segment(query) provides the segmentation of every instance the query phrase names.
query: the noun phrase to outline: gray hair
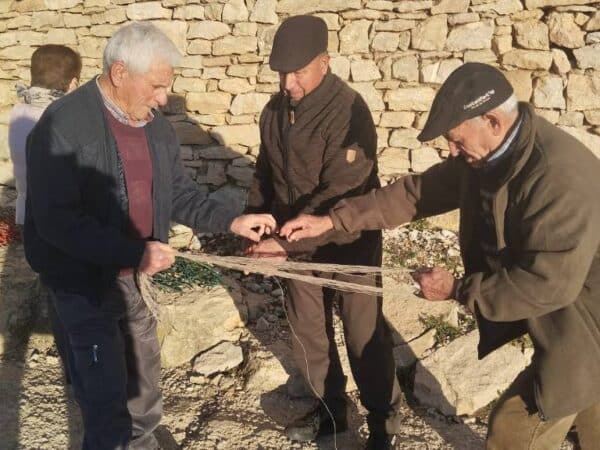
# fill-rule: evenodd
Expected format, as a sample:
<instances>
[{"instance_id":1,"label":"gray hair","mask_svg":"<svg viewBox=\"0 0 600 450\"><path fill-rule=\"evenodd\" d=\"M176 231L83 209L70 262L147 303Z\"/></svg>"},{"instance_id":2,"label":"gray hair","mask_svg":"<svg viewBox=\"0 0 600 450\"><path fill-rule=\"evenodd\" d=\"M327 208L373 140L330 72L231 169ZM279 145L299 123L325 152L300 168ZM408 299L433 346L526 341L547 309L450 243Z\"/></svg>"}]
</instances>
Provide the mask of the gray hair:
<instances>
[{"instance_id":1,"label":"gray hair","mask_svg":"<svg viewBox=\"0 0 600 450\"><path fill-rule=\"evenodd\" d=\"M146 73L152 64L158 60L166 63L173 67L178 66L181 60L181 55L171 40L153 24L146 22L134 22L120 28L109 40L103 54L103 73L108 73L115 62L120 61L131 71L137 73Z\"/></svg>"}]
</instances>

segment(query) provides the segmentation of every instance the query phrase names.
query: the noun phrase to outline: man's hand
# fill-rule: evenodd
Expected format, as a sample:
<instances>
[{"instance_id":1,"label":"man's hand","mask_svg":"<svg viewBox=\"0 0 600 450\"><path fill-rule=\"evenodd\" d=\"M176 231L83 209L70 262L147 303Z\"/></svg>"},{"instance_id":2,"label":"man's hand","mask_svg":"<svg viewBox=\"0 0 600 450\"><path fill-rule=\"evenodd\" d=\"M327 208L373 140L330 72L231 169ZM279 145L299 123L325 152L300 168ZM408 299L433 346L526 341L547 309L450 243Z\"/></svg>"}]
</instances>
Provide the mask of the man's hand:
<instances>
[{"instance_id":1,"label":"man's hand","mask_svg":"<svg viewBox=\"0 0 600 450\"><path fill-rule=\"evenodd\" d=\"M279 261L285 261L287 258L287 252L275 238L269 238L247 248L247 253L250 257L257 258L267 258L272 260L276 262Z\"/></svg>"},{"instance_id":2,"label":"man's hand","mask_svg":"<svg viewBox=\"0 0 600 450\"><path fill-rule=\"evenodd\" d=\"M242 215L235 218L230 225L230 231L236 234L256 242L259 242L263 234L271 234L276 229L277 225L275 220L271 214L250 214L246 215Z\"/></svg>"},{"instance_id":3,"label":"man's hand","mask_svg":"<svg viewBox=\"0 0 600 450\"><path fill-rule=\"evenodd\" d=\"M161 271L168 269L175 261L175 250L166 244L156 241L147 241L145 247L139 267L138 266L139 271L143 272L151 276Z\"/></svg>"},{"instance_id":4,"label":"man's hand","mask_svg":"<svg viewBox=\"0 0 600 450\"><path fill-rule=\"evenodd\" d=\"M279 232L280 236L285 237L290 242L296 241L302 239L316 237L334 228L330 216L318 216L302 214L295 218L286 222Z\"/></svg>"},{"instance_id":5,"label":"man's hand","mask_svg":"<svg viewBox=\"0 0 600 450\"><path fill-rule=\"evenodd\" d=\"M458 281L449 271L440 267L420 269L413 274L413 278L419 283L424 298L433 301L440 301L454 298L456 294L456 288Z\"/></svg>"}]
</instances>

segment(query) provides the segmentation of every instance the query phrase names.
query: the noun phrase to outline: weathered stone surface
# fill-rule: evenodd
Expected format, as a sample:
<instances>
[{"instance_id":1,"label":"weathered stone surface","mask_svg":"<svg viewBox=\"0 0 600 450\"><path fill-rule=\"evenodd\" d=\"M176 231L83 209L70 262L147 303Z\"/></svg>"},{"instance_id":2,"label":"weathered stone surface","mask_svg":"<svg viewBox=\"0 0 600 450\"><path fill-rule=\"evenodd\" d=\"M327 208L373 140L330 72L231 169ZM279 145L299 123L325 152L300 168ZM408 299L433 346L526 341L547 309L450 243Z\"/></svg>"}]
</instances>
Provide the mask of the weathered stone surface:
<instances>
[{"instance_id":1,"label":"weathered stone surface","mask_svg":"<svg viewBox=\"0 0 600 450\"><path fill-rule=\"evenodd\" d=\"M520 0L500 0L493 2L487 2L484 4L471 7L472 11L486 13L490 11L494 11L500 15L507 15L516 13L523 10L523 6Z\"/></svg>"},{"instance_id":2,"label":"weathered stone surface","mask_svg":"<svg viewBox=\"0 0 600 450\"><path fill-rule=\"evenodd\" d=\"M559 46L569 48L578 48L584 46L584 36L585 34L574 21L574 16L571 14L552 13L548 19L549 37L551 42Z\"/></svg>"},{"instance_id":3,"label":"weathered stone surface","mask_svg":"<svg viewBox=\"0 0 600 450\"><path fill-rule=\"evenodd\" d=\"M400 148L417 148L421 146L421 144L416 138L420 131L410 128L405 129L401 128L393 131L390 137L389 141L389 145L393 147Z\"/></svg>"},{"instance_id":4,"label":"weathered stone surface","mask_svg":"<svg viewBox=\"0 0 600 450\"><path fill-rule=\"evenodd\" d=\"M435 91L431 88L427 87L416 87L414 88L401 88L397 90L387 92L384 99L388 103L389 109L396 111L428 111L435 95Z\"/></svg>"},{"instance_id":5,"label":"weathered stone surface","mask_svg":"<svg viewBox=\"0 0 600 450\"><path fill-rule=\"evenodd\" d=\"M241 347L230 342L222 342L196 357L194 361L193 368L195 373L206 376L211 376L216 374L230 371L240 365L244 360L243 353Z\"/></svg>"},{"instance_id":6,"label":"weathered stone surface","mask_svg":"<svg viewBox=\"0 0 600 450\"><path fill-rule=\"evenodd\" d=\"M519 70L514 70L512 71L503 71L506 77L513 87L516 96L519 101L529 102L533 91L531 73L527 71Z\"/></svg>"},{"instance_id":7,"label":"weathered stone surface","mask_svg":"<svg viewBox=\"0 0 600 450\"><path fill-rule=\"evenodd\" d=\"M220 21L222 17L223 5L224 4L214 3L210 3L205 5L205 15L206 19L213 21Z\"/></svg>"},{"instance_id":8,"label":"weathered stone surface","mask_svg":"<svg viewBox=\"0 0 600 450\"><path fill-rule=\"evenodd\" d=\"M222 19L225 23L229 23L244 22L248 20L249 13L243 0L228 0L226 4L224 5L222 13Z\"/></svg>"},{"instance_id":9,"label":"weathered stone surface","mask_svg":"<svg viewBox=\"0 0 600 450\"><path fill-rule=\"evenodd\" d=\"M444 318L448 316L452 308L451 302L425 302L414 294L414 288L404 283L399 282L389 277L384 277L383 285L384 291L383 313L392 330L393 338L395 345L399 345L404 344L413 340L428 330L418 318L423 315L431 315ZM389 151L385 150L384 155Z\"/></svg>"},{"instance_id":10,"label":"weathered stone surface","mask_svg":"<svg viewBox=\"0 0 600 450\"><path fill-rule=\"evenodd\" d=\"M351 83L351 87L357 91L363 98L367 104L371 112L376 111L381 111L385 109L385 106L383 101L381 92L374 87L372 83L365 82L363 83Z\"/></svg>"},{"instance_id":11,"label":"weathered stone surface","mask_svg":"<svg viewBox=\"0 0 600 450\"><path fill-rule=\"evenodd\" d=\"M341 28L340 24L340 20L338 15L333 13L321 13L319 14L313 14L318 17L319 17L325 21L327 25L328 30L332 31L336 31L340 29Z\"/></svg>"},{"instance_id":12,"label":"weathered stone surface","mask_svg":"<svg viewBox=\"0 0 600 450\"><path fill-rule=\"evenodd\" d=\"M479 337L476 330L468 334L459 338L417 363L414 386L415 397L423 404L435 408L447 415L456 415L471 414L488 404L498 396L529 363L532 353L523 354L517 346L505 345L482 360L477 361L477 345Z\"/></svg>"},{"instance_id":13,"label":"weathered stone surface","mask_svg":"<svg viewBox=\"0 0 600 450\"><path fill-rule=\"evenodd\" d=\"M398 79L404 81L419 81L419 64L416 55L411 55L399 59L395 61L392 65L392 74L393 78Z\"/></svg>"},{"instance_id":14,"label":"weathered stone surface","mask_svg":"<svg viewBox=\"0 0 600 450\"><path fill-rule=\"evenodd\" d=\"M561 77L551 76L537 78L535 82L532 102L536 107L545 108L556 108L563 109L567 106L563 94L563 83Z\"/></svg>"},{"instance_id":15,"label":"weathered stone surface","mask_svg":"<svg viewBox=\"0 0 600 450\"><path fill-rule=\"evenodd\" d=\"M257 78L259 82L264 83L279 83L279 77L278 73L270 69L269 65L263 65L260 69Z\"/></svg>"},{"instance_id":16,"label":"weathered stone surface","mask_svg":"<svg viewBox=\"0 0 600 450\"><path fill-rule=\"evenodd\" d=\"M444 14L440 14L432 17L424 21L412 31L412 36L411 47L418 50L432 51L437 50L442 50L445 45L448 32L447 21L447 16Z\"/></svg>"},{"instance_id":17,"label":"weathered stone surface","mask_svg":"<svg viewBox=\"0 0 600 450\"><path fill-rule=\"evenodd\" d=\"M270 98L271 95L259 93L244 93L235 96L230 108L230 112L234 115L251 114L260 113Z\"/></svg>"},{"instance_id":18,"label":"weathered stone surface","mask_svg":"<svg viewBox=\"0 0 600 450\"><path fill-rule=\"evenodd\" d=\"M379 21L375 23L375 30L379 31L383 31L398 32L410 30L416 26L416 21L412 20L400 19L394 19L386 21Z\"/></svg>"},{"instance_id":19,"label":"weathered stone surface","mask_svg":"<svg viewBox=\"0 0 600 450\"><path fill-rule=\"evenodd\" d=\"M461 25L463 24L475 22L479 22L480 18L479 14L475 13L461 13L457 14L453 14L448 16L448 24L451 26Z\"/></svg>"},{"instance_id":20,"label":"weathered stone surface","mask_svg":"<svg viewBox=\"0 0 600 450\"><path fill-rule=\"evenodd\" d=\"M50 10L59 10L72 8L83 3L83 0L44 0L46 8Z\"/></svg>"},{"instance_id":21,"label":"weathered stone surface","mask_svg":"<svg viewBox=\"0 0 600 450\"><path fill-rule=\"evenodd\" d=\"M430 83L442 84L451 73L463 64L463 61L456 59L445 60L439 61L423 66L421 72L421 82Z\"/></svg>"},{"instance_id":22,"label":"weathered stone surface","mask_svg":"<svg viewBox=\"0 0 600 450\"><path fill-rule=\"evenodd\" d=\"M34 48L27 45L17 45L4 48L0 50L0 59L15 60L29 60L34 50Z\"/></svg>"},{"instance_id":23,"label":"weathered stone surface","mask_svg":"<svg viewBox=\"0 0 600 450\"><path fill-rule=\"evenodd\" d=\"M584 116L583 112L574 111L565 112L560 115L558 122L559 125L571 127L579 127L583 126Z\"/></svg>"},{"instance_id":24,"label":"weathered stone surface","mask_svg":"<svg viewBox=\"0 0 600 450\"><path fill-rule=\"evenodd\" d=\"M461 51L469 49L480 49L491 48L491 40L493 35L494 29L493 23L489 22L480 22L476 23L470 23L455 27L450 33L446 42L446 49L450 51Z\"/></svg>"},{"instance_id":25,"label":"weathered stone surface","mask_svg":"<svg viewBox=\"0 0 600 450\"><path fill-rule=\"evenodd\" d=\"M551 52L527 50L514 49L502 55L502 60L503 64L520 68L536 70L536 69L547 70L549 69L552 63L553 57Z\"/></svg>"},{"instance_id":26,"label":"weathered stone surface","mask_svg":"<svg viewBox=\"0 0 600 450\"><path fill-rule=\"evenodd\" d=\"M230 27L223 23L215 21L203 21L201 22L197 22L190 24L187 35L188 39L198 38L210 40L214 40L227 35L230 34Z\"/></svg>"},{"instance_id":27,"label":"weathered stone surface","mask_svg":"<svg viewBox=\"0 0 600 450\"><path fill-rule=\"evenodd\" d=\"M591 45L595 45L600 44L600 32L591 32L593 33L588 33L585 38L585 43Z\"/></svg>"},{"instance_id":28,"label":"weathered stone surface","mask_svg":"<svg viewBox=\"0 0 600 450\"><path fill-rule=\"evenodd\" d=\"M187 145L191 144L204 145L212 143L213 141L209 134L198 125L188 122L176 122L172 124L175 130L178 140L181 145Z\"/></svg>"},{"instance_id":29,"label":"weathered stone surface","mask_svg":"<svg viewBox=\"0 0 600 450\"><path fill-rule=\"evenodd\" d=\"M600 70L600 45L596 45L592 46L587 46L574 50L573 53L577 61L577 66L582 69L586 69L591 68L591 69Z\"/></svg>"},{"instance_id":30,"label":"weathered stone surface","mask_svg":"<svg viewBox=\"0 0 600 450\"><path fill-rule=\"evenodd\" d=\"M535 110L536 114L553 124L556 124L558 121L560 113L558 111L550 109L535 108Z\"/></svg>"},{"instance_id":31,"label":"weathered stone surface","mask_svg":"<svg viewBox=\"0 0 600 450\"><path fill-rule=\"evenodd\" d=\"M596 31L600 30L600 11L594 13L594 14L584 26L584 30L589 31Z\"/></svg>"},{"instance_id":32,"label":"weathered stone surface","mask_svg":"<svg viewBox=\"0 0 600 450\"><path fill-rule=\"evenodd\" d=\"M376 51L387 52L392 52L397 50L400 40L398 33L386 32L375 33L371 47Z\"/></svg>"},{"instance_id":33,"label":"weathered stone surface","mask_svg":"<svg viewBox=\"0 0 600 450\"><path fill-rule=\"evenodd\" d=\"M499 55L506 53L513 49L512 45L513 39L511 35L505 35L503 36L494 36L492 40L492 48L495 53Z\"/></svg>"},{"instance_id":34,"label":"weathered stone surface","mask_svg":"<svg viewBox=\"0 0 600 450\"><path fill-rule=\"evenodd\" d=\"M173 19L190 20L190 21L195 19L204 20L205 18L205 11L203 6L199 5L187 5L176 8L173 14Z\"/></svg>"},{"instance_id":35,"label":"weathered stone surface","mask_svg":"<svg viewBox=\"0 0 600 450\"><path fill-rule=\"evenodd\" d=\"M600 125L600 109L596 110L590 110L584 111L584 116L587 122L592 125Z\"/></svg>"},{"instance_id":36,"label":"weathered stone surface","mask_svg":"<svg viewBox=\"0 0 600 450\"><path fill-rule=\"evenodd\" d=\"M220 55L239 54L256 52L257 46L257 38L250 36L226 36L214 42L213 47L213 55Z\"/></svg>"},{"instance_id":37,"label":"weathered stone surface","mask_svg":"<svg viewBox=\"0 0 600 450\"><path fill-rule=\"evenodd\" d=\"M382 112L379 124L380 127L403 128L410 128L414 122L415 114L411 112L399 111L395 112Z\"/></svg>"},{"instance_id":38,"label":"weathered stone surface","mask_svg":"<svg viewBox=\"0 0 600 450\"><path fill-rule=\"evenodd\" d=\"M393 350L394 357L397 367L403 368L407 368L416 363L418 359L421 359L426 351L434 347L435 343L435 337L436 333L435 329L431 329L420 336L405 344L397 346Z\"/></svg>"},{"instance_id":39,"label":"weathered stone surface","mask_svg":"<svg viewBox=\"0 0 600 450\"><path fill-rule=\"evenodd\" d=\"M325 1L319 0L305 0L301 1L295 0L280 0L277 5L276 12L281 13L294 15L297 14L307 14L317 12L333 12L361 8L361 0L329 0Z\"/></svg>"},{"instance_id":40,"label":"weathered stone surface","mask_svg":"<svg viewBox=\"0 0 600 450\"><path fill-rule=\"evenodd\" d=\"M233 94L238 94L250 92L254 89L252 85L246 80L241 78L231 78L229 79L224 79L219 81L219 90Z\"/></svg>"},{"instance_id":41,"label":"weathered stone surface","mask_svg":"<svg viewBox=\"0 0 600 450\"><path fill-rule=\"evenodd\" d=\"M409 13L429 9L433 6L433 2L428 0L424 1L408 0L404 0L399 2L395 2L394 11L399 12L405 12Z\"/></svg>"},{"instance_id":42,"label":"weathered stone surface","mask_svg":"<svg viewBox=\"0 0 600 450\"><path fill-rule=\"evenodd\" d=\"M553 65L556 70L559 74L564 74L568 73L571 69L571 65L569 60L566 54L563 50L559 49L552 49L553 61Z\"/></svg>"},{"instance_id":43,"label":"weathered stone surface","mask_svg":"<svg viewBox=\"0 0 600 450\"><path fill-rule=\"evenodd\" d=\"M350 73L350 61L347 57L343 57L334 57L330 59L330 67L332 72L344 80L348 80Z\"/></svg>"},{"instance_id":44,"label":"weathered stone surface","mask_svg":"<svg viewBox=\"0 0 600 450\"><path fill-rule=\"evenodd\" d=\"M534 49L545 50L549 48L548 26L542 22L532 21L526 21L522 22L518 22L513 25L515 32L515 38L517 43L522 47L528 49Z\"/></svg>"},{"instance_id":45,"label":"weathered stone surface","mask_svg":"<svg viewBox=\"0 0 600 450\"><path fill-rule=\"evenodd\" d=\"M582 128L569 127L565 126L560 126L560 128L567 132L576 138L581 142L596 155L596 157L600 158L600 136L591 133Z\"/></svg>"},{"instance_id":46,"label":"weathered stone surface","mask_svg":"<svg viewBox=\"0 0 600 450\"><path fill-rule=\"evenodd\" d=\"M259 51L259 55L270 55L272 47L273 39L278 26L274 25L269 27L259 28L257 34Z\"/></svg>"},{"instance_id":47,"label":"weathered stone surface","mask_svg":"<svg viewBox=\"0 0 600 450\"><path fill-rule=\"evenodd\" d=\"M592 76L588 76L577 74L571 74L568 79L566 94L567 94L567 108L571 111L581 111L597 109L600 102L600 75Z\"/></svg>"},{"instance_id":48,"label":"weathered stone surface","mask_svg":"<svg viewBox=\"0 0 600 450\"><path fill-rule=\"evenodd\" d=\"M410 154L411 156L411 168L416 172L423 172L432 166L442 161L436 149L429 147L421 147L423 148L415 149L411 150Z\"/></svg>"},{"instance_id":49,"label":"weathered stone surface","mask_svg":"<svg viewBox=\"0 0 600 450\"><path fill-rule=\"evenodd\" d=\"M377 66L375 62L371 60L352 60L351 63L351 68L352 80L355 82L367 81L371 81L381 79L381 75Z\"/></svg>"},{"instance_id":50,"label":"weathered stone surface","mask_svg":"<svg viewBox=\"0 0 600 450\"><path fill-rule=\"evenodd\" d=\"M233 36L256 36L258 27L256 23L252 22L239 22L234 25L233 32Z\"/></svg>"},{"instance_id":51,"label":"weathered stone surface","mask_svg":"<svg viewBox=\"0 0 600 450\"><path fill-rule=\"evenodd\" d=\"M158 28L166 34L169 39L173 42L181 54L185 54L185 52L187 45L186 35L188 26L186 22L182 21L166 20L156 20L151 22Z\"/></svg>"},{"instance_id":52,"label":"weathered stone surface","mask_svg":"<svg viewBox=\"0 0 600 450\"><path fill-rule=\"evenodd\" d=\"M209 114L228 111L231 103L231 95L227 93L215 92L199 93L191 92L186 95L186 104L188 109L202 113L211 113Z\"/></svg>"},{"instance_id":53,"label":"weathered stone surface","mask_svg":"<svg viewBox=\"0 0 600 450\"><path fill-rule=\"evenodd\" d=\"M594 0L525 0L525 5L527 9L531 9L549 7L565 5L571 6L572 5L583 5L593 3L596 1Z\"/></svg>"},{"instance_id":54,"label":"weathered stone surface","mask_svg":"<svg viewBox=\"0 0 600 450\"><path fill-rule=\"evenodd\" d=\"M260 135L258 125L250 124L244 125L233 125L217 126L211 130L211 134L217 141L223 145L227 145L240 144L250 146L258 145L260 142Z\"/></svg>"},{"instance_id":55,"label":"weathered stone surface","mask_svg":"<svg viewBox=\"0 0 600 450\"><path fill-rule=\"evenodd\" d=\"M134 20L164 19L170 19L172 16L172 10L167 8L163 8L160 1L151 1L147 2L141 2L129 4L126 10L127 19Z\"/></svg>"},{"instance_id":56,"label":"weathered stone surface","mask_svg":"<svg viewBox=\"0 0 600 450\"><path fill-rule=\"evenodd\" d=\"M257 0L250 16L250 20L261 23L277 24L279 20L277 15L275 11L276 11L277 0Z\"/></svg>"},{"instance_id":57,"label":"weathered stone surface","mask_svg":"<svg viewBox=\"0 0 600 450\"><path fill-rule=\"evenodd\" d=\"M439 14L458 13L465 13L469 6L470 0L441 0L439 3L431 8L431 13L435 15Z\"/></svg>"},{"instance_id":58,"label":"weathered stone surface","mask_svg":"<svg viewBox=\"0 0 600 450\"><path fill-rule=\"evenodd\" d=\"M71 28L83 27L87 27L91 25L91 22L89 16L79 14L75 14L65 13L63 15L64 22L66 27Z\"/></svg>"},{"instance_id":59,"label":"weathered stone surface","mask_svg":"<svg viewBox=\"0 0 600 450\"><path fill-rule=\"evenodd\" d=\"M345 26L339 33L340 41L340 53L343 54L368 53L369 49L369 39L368 34L371 23L365 20L360 20L358 21L352 22Z\"/></svg>"},{"instance_id":60,"label":"weathered stone surface","mask_svg":"<svg viewBox=\"0 0 600 450\"><path fill-rule=\"evenodd\" d=\"M227 71L227 75L235 77L255 77L258 73L258 64L235 64L228 66Z\"/></svg>"},{"instance_id":61,"label":"weathered stone surface","mask_svg":"<svg viewBox=\"0 0 600 450\"><path fill-rule=\"evenodd\" d=\"M125 22L127 19L126 10L121 8L110 8L98 14L92 14L91 19L92 24L106 24L104 23L115 24Z\"/></svg>"},{"instance_id":62,"label":"weathered stone surface","mask_svg":"<svg viewBox=\"0 0 600 450\"><path fill-rule=\"evenodd\" d=\"M382 154L378 156L379 177L387 177L391 176L395 177L409 172L410 166L409 149L395 148L386 148Z\"/></svg>"},{"instance_id":63,"label":"weathered stone surface","mask_svg":"<svg viewBox=\"0 0 600 450\"><path fill-rule=\"evenodd\" d=\"M167 294L159 293L162 313L166 319L158 326L158 334L161 341L161 359L163 367L173 367L190 362L195 355L214 346L223 341L238 341L240 332L235 328L243 326L240 313L230 295L223 287L217 287L207 292L199 291L189 291L179 296L173 301ZM173 327L168 326L173 323Z\"/></svg>"}]
</instances>

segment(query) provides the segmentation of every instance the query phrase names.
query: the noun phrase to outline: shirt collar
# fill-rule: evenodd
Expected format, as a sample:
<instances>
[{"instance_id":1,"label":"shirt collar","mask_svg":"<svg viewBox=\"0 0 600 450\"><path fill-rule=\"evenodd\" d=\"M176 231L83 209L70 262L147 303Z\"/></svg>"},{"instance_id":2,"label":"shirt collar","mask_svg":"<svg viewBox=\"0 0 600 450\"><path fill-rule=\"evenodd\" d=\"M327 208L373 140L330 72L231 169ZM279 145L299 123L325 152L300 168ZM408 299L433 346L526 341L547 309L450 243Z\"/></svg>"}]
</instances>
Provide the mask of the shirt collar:
<instances>
[{"instance_id":1,"label":"shirt collar","mask_svg":"<svg viewBox=\"0 0 600 450\"><path fill-rule=\"evenodd\" d=\"M134 121L130 120L128 115L114 102L106 95L101 86L99 82L99 75L95 80L98 88L100 92L105 107L116 120L121 123L133 127L138 128L143 127L150 121L154 118L154 114L150 110L149 115L149 120L138 121Z\"/></svg>"},{"instance_id":2,"label":"shirt collar","mask_svg":"<svg viewBox=\"0 0 600 450\"><path fill-rule=\"evenodd\" d=\"M490 167L496 165L494 164L501 159L502 155L506 154L514 141L520 128L522 122L522 118L520 116L517 124L513 128L513 129L508 137L504 141L501 145L490 157L486 162L486 166Z\"/></svg>"}]
</instances>

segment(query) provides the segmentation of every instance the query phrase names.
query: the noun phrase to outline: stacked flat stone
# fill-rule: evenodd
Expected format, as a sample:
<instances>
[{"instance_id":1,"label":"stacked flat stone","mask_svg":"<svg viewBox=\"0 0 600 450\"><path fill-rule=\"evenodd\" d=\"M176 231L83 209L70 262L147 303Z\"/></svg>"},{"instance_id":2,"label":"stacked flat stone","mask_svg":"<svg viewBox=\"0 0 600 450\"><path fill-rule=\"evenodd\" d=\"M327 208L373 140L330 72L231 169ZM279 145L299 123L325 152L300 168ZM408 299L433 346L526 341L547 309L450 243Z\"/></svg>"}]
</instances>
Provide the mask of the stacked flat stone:
<instances>
[{"instance_id":1,"label":"stacked flat stone","mask_svg":"<svg viewBox=\"0 0 600 450\"><path fill-rule=\"evenodd\" d=\"M416 139L436 90L452 70L468 60L496 64L507 74L520 100L531 101L541 115L579 138L600 156L600 1L584 0L299 0L164 0L160 1L106 0L4 0L0 2L0 159L8 159L7 138L8 110L16 102L14 82L29 79L29 59L35 47L47 43L68 44L79 51L84 61L83 80L89 79L101 69L102 50L108 37L121 25L132 20L150 20L166 32L184 55L183 66L177 70L170 101L165 110L181 141L183 158L189 174L211 194L241 206L251 179L260 141L257 122L262 108L278 88L279 76L267 67L274 32L282 19L295 14L316 14L328 24L332 70L363 95L371 110L377 127L381 178L386 183L407 172L421 172L449 155L443 138L422 145Z\"/></svg>"}]
</instances>

